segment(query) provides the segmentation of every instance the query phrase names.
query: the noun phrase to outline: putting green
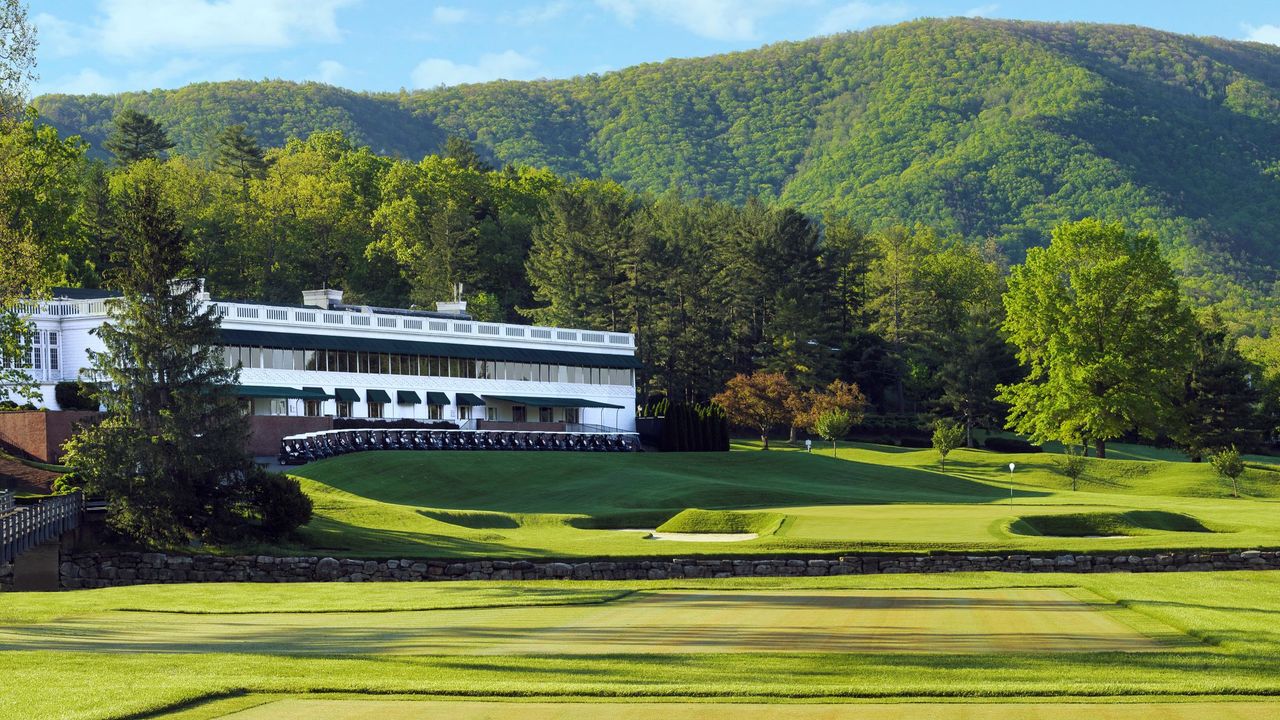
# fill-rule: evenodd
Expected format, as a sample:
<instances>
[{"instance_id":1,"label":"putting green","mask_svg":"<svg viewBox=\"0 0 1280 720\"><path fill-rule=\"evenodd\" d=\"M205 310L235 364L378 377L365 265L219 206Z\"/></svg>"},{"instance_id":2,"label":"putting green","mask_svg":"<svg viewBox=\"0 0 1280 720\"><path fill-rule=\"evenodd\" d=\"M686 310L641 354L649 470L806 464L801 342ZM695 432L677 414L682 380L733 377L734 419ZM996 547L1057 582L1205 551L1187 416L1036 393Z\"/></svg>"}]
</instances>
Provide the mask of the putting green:
<instances>
[{"instance_id":1,"label":"putting green","mask_svg":"<svg viewBox=\"0 0 1280 720\"><path fill-rule=\"evenodd\" d=\"M1155 651L1168 645L1132 628L1142 620L1136 613L1111 605L1084 602L1058 588L1000 588L996 589L727 591L671 590L642 591L611 602L585 605L363 613L186 614L146 612L111 612L88 617L68 617L44 623L0 628L0 650L31 650L206 653L215 652L292 654L325 653L538 655L543 654L831 652L838 653L939 653ZM1137 625L1150 633L1152 620Z\"/></svg>"},{"instance_id":2,"label":"putting green","mask_svg":"<svg viewBox=\"0 0 1280 720\"><path fill-rule=\"evenodd\" d=\"M1087 717L1091 720L1203 720L1253 720L1280 714L1280 703L1256 702L1208 702L1133 704L1077 703L944 703L832 704L578 703L489 702L479 701L328 700L281 700L224 716L228 720L282 720L286 718L325 718L329 720L483 720L584 720L602 718L633 720L660 718L667 720L713 720L731 715L738 720L830 720L839 719L864 720L1076 720Z\"/></svg>"}]
</instances>

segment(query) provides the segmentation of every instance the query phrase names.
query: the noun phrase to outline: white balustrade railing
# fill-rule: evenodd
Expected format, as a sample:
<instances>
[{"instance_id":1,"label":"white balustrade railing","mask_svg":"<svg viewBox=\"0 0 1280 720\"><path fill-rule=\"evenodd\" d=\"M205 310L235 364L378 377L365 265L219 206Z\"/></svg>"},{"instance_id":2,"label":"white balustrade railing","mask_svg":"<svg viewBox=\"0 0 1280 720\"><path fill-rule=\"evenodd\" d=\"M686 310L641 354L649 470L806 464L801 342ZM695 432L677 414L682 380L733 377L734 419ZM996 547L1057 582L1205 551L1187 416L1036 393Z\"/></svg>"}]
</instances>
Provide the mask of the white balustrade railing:
<instances>
[{"instance_id":1,"label":"white balustrade railing","mask_svg":"<svg viewBox=\"0 0 1280 720\"><path fill-rule=\"evenodd\" d=\"M365 312L278 308L244 303L216 302L214 306L217 315L237 322L278 324L332 326L337 325L398 331L410 334L424 333L423 319L409 316ZM476 336L518 339L550 340L561 343L618 348L635 348L633 334L480 322L450 321L443 319L427 319L425 332L453 336ZM105 316L108 302L101 300L23 303L18 306L19 312L33 316L71 317L76 316Z\"/></svg>"}]
</instances>

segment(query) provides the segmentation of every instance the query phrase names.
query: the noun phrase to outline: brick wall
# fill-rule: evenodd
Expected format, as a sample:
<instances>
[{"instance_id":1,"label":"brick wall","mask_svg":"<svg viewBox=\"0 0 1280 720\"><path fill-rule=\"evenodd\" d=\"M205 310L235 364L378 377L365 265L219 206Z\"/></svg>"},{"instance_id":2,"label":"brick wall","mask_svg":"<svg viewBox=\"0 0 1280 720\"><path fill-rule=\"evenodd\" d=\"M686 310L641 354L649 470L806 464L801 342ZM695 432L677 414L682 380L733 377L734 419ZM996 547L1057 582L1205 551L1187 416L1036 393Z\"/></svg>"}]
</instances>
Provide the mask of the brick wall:
<instances>
[{"instance_id":1,"label":"brick wall","mask_svg":"<svg viewBox=\"0 0 1280 720\"><path fill-rule=\"evenodd\" d=\"M89 411L13 411L0 413L0 446L24 456L38 461L55 463L61 460L63 443L73 434L80 423L87 421L91 422L100 417L100 413Z\"/></svg>"},{"instance_id":2,"label":"brick wall","mask_svg":"<svg viewBox=\"0 0 1280 720\"><path fill-rule=\"evenodd\" d=\"M252 456L276 456L279 452L280 442L283 437L297 434L330 430L333 429L333 418L328 416L320 417L294 416L255 416L250 417L250 428L249 451Z\"/></svg>"}]
</instances>

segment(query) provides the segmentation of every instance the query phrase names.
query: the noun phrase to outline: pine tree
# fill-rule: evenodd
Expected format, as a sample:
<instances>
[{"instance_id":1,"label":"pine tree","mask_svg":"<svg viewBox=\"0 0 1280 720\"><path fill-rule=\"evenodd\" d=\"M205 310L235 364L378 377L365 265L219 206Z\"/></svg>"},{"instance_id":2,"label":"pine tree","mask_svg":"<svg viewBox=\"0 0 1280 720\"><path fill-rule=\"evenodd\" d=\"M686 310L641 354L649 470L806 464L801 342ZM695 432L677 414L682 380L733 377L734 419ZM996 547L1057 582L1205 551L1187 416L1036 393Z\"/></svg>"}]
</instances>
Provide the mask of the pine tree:
<instances>
[{"instance_id":1,"label":"pine tree","mask_svg":"<svg viewBox=\"0 0 1280 720\"><path fill-rule=\"evenodd\" d=\"M218 146L218 154L214 164L218 169L246 183L251 179L260 179L265 176L267 165L264 152L254 137L248 133L244 124L225 127L217 136Z\"/></svg>"},{"instance_id":2,"label":"pine tree","mask_svg":"<svg viewBox=\"0 0 1280 720\"><path fill-rule=\"evenodd\" d=\"M160 159L167 150L175 147L161 124L146 114L130 108L124 110L115 117L112 131L103 146L114 155L118 163L123 166L145 159Z\"/></svg>"},{"instance_id":3,"label":"pine tree","mask_svg":"<svg viewBox=\"0 0 1280 720\"><path fill-rule=\"evenodd\" d=\"M494 168L480 156L472 142L463 137L455 135L451 135L446 139L441 156L455 160L462 167L483 172L491 172Z\"/></svg>"},{"instance_id":4,"label":"pine tree","mask_svg":"<svg viewBox=\"0 0 1280 720\"><path fill-rule=\"evenodd\" d=\"M211 307L203 309L196 281L181 278L188 241L172 210L162 205L158 185L145 183L124 190L118 210L120 235L108 279L124 296L110 305L111 321L97 331L106 350L90 354L99 380L96 398L107 410L104 421L83 431L68 443L66 459L88 494L107 497L109 526L140 541L183 542L193 538L225 536L244 522L243 510L250 497L249 477L252 465L245 449L247 427L234 392L238 371L226 368L219 346L219 319Z\"/></svg>"},{"instance_id":5,"label":"pine tree","mask_svg":"<svg viewBox=\"0 0 1280 720\"><path fill-rule=\"evenodd\" d=\"M1233 340L1229 338L1220 318L1214 317L1197 329L1192 365L1185 382L1185 393L1179 402L1180 427L1170 435L1193 461L1200 461L1204 454L1218 448L1233 446L1251 447L1262 439L1258 409L1262 399L1258 386L1261 373L1239 353Z\"/></svg>"}]
</instances>

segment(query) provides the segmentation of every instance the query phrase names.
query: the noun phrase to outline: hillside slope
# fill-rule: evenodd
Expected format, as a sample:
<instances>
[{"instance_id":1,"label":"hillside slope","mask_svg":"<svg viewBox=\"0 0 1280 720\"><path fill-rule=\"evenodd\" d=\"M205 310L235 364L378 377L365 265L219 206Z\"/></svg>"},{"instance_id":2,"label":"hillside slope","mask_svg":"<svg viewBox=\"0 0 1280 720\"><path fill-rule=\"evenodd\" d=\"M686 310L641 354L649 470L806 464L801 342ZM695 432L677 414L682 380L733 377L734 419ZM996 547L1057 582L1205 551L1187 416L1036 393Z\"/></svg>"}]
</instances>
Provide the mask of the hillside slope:
<instances>
[{"instance_id":1,"label":"hillside slope","mask_svg":"<svg viewBox=\"0 0 1280 720\"><path fill-rule=\"evenodd\" d=\"M725 55L642 65L600 76L533 82L498 82L397 94L361 94L321 85L241 81L114 96L43 96L36 102L50 122L99 146L114 111L133 104L166 122L182 151L206 154L218 127L242 121L269 145L320 129L339 128L380 152L411 157L434 151L450 133L469 136L498 161L545 166L570 175L607 175L641 191L671 190L741 200L754 193L778 197L813 213L843 213L871 226L891 222L923 222L974 237L994 237L1012 252L1043 241L1046 229L1061 219L1091 214L1129 219L1159 232L1172 248L1208 250L1214 267L1269 280L1280 263L1280 150L1280 48L1120 26L955 19L921 21ZM1183 253L1184 264L1196 265L1207 253Z\"/></svg>"}]
</instances>

